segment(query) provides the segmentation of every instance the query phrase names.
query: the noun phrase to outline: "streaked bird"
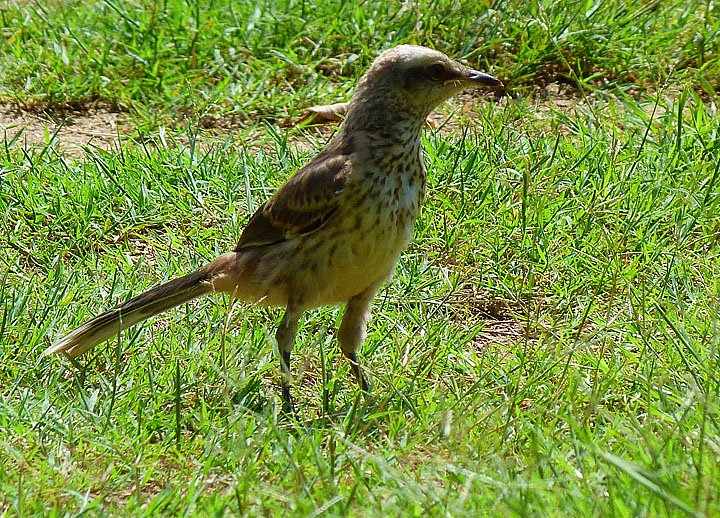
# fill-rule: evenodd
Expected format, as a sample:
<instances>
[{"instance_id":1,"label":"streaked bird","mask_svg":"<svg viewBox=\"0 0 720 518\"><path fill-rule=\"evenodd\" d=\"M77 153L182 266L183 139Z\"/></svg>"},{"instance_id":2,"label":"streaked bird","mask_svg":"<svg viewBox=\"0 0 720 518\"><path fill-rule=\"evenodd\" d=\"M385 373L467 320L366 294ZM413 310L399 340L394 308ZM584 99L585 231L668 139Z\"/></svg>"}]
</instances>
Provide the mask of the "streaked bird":
<instances>
[{"instance_id":1,"label":"streaked bird","mask_svg":"<svg viewBox=\"0 0 720 518\"><path fill-rule=\"evenodd\" d=\"M421 135L426 119L438 104L465 89L480 87L500 88L503 84L492 76L470 69L435 50L419 46L403 45L382 52L359 82L338 132L322 151L298 171L252 215L235 248L195 271L149 290L82 324L46 350L44 354L63 353L74 358L131 326L161 312L211 292L221 292L262 305L285 307L285 312L276 333L281 368L283 410L292 411L290 363L299 321L305 311L324 305L346 304L337 339L363 391L370 390L356 353L365 340L372 299L382 284L391 276L398 257L410 239L425 193L426 173L422 158Z\"/></svg>"}]
</instances>

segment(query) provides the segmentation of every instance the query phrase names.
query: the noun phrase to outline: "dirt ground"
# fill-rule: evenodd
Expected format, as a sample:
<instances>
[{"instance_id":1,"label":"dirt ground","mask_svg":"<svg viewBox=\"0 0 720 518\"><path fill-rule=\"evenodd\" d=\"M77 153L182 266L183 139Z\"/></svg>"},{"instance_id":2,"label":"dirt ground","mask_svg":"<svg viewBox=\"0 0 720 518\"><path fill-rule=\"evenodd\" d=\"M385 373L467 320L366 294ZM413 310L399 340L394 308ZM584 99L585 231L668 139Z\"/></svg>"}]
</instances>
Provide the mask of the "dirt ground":
<instances>
[{"instance_id":1,"label":"dirt ground","mask_svg":"<svg viewBox=\"0 0 720 518\"><path fill-rule=\"evenodd\" d=\"M9 104L0 104L0 138L26 149L39 148L54 140L55 148L66 156L77 158L83 155L85 147L109 150L115 148L120 140L133 133L134 127L130 117L104 106L90 106L84 109L56 114L30 112ZM539 110L548 110L552 108L569 109L581 102L574 90L567 85L552 83L533 93L533 98L537 101ZM442 127L443 133L453 133L460 129L461 120L468 117L452 117L448 120L448 110L442 110L431 115L429 122L430 127ZM473 103L471 94L462 94L455 101L451 110L461 114L470 110ZM212 140L211 135L217 136L217 127L206 135ZM221 123L220 127L228 131L232 130ZM497 103L502 104L507 98L500 98ZM322 134L326 133L325 129L321 128Z\"/></svg>"},{"instance_id":2,"label":"dirt ground","mask_svg":"<svg viewBox=\"0 0 720 518\"><path fill-rule=\"evenodd\" d=\"M44 113L38 114L21 110L13 105L0 105L0 137L24 148L32 148L43 147L53 140L58 150L71 157L81 156L85 147L111 149L125 132L123 125L123 115L104 108L89 108L85 110L65 113L60 116L54 116Z\"/></svg>"}]
</instances>

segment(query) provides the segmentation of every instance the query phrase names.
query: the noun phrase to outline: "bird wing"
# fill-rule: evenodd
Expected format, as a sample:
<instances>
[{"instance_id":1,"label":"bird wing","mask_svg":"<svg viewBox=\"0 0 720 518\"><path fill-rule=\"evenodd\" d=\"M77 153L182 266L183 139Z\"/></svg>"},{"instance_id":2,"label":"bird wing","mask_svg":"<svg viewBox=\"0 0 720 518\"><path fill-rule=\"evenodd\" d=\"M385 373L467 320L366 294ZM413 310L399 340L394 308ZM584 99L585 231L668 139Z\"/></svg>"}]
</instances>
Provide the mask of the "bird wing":
<instances>
[{"instance_id":1,"label":"bird wing","mask_svg":"<svg viewBox=\"0 0 720 518\"><path fill-rule=\"evenodd\" d=\"M235 250L239 250L278 243L293 237L311 232L321 227L335 212L339 198L347 182L347 167L350 154L335 152L324 152L302 168L281 187L272 198L259 207L253 215L242 233Z\"/></svg>"}]
</instances>

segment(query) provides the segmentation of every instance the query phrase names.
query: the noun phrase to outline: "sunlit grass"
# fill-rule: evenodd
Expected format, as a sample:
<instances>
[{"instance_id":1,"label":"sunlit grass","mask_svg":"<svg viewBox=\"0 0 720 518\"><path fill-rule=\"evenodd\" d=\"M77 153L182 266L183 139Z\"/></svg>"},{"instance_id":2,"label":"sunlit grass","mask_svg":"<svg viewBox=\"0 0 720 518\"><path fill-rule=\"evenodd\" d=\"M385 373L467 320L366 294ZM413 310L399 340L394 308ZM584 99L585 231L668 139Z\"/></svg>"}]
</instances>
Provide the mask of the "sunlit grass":
<instances>
[{"instance_id":1,"label":"sunlit grass","mask_svg":"<svg viewBox=\"0 0 720 518\"><path fill-rule=\"evenodd\" d=\"M397 14L378 4L264 6L223 2L146 4L139 2L12 4L2 11L3 91L6 101L54 107L99 96L136 115L144 138L183 113L182 135L126 142L109 152L89 148L79 159L66 158L54 142L42 148L23 148L19 140L0 145L1 272L0 301L0 510L9 514L151 514L426 515L711 516L720 512L719 312L720 126L709 89L717 63L716 15L697 3L593 4L580 11L563 3L503 5L503 10L423 4ZM373 397L362 399L334 339L341 309L325 308L307 313L299 332L296 357L298 416L290 421L278 417L277 366L272 335L281 311L254 308L216 295L170 311L99 347L75 364L39 355L63 330L161 281L183 274L232 247L249 216L294 170L322 147L325 136L276 124L300 106L346 99L354 79L381 47L401 41L427 42L504 77L518 95L497 100L473 97L448 126L425 132L428 196L412 243L401 257L394 279L380 291L362 358L375 385ZM576 104L557 108L525 93L551 73L580 87ZM201 118L207 115L246 114L248 123L215 142L201 141Z\"/></svg>"}]
</instances>

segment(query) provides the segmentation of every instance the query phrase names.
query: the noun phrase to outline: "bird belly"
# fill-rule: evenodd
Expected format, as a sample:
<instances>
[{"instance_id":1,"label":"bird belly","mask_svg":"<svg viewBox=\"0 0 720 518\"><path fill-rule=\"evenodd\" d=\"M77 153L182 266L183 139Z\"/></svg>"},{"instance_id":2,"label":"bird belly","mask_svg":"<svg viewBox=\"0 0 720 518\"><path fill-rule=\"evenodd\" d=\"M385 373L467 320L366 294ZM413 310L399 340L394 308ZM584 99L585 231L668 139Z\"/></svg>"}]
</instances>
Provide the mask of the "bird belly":
<instances>
[{"instance_id":1,"label":"bird belly","mask_svg":"<svg viewBox=\"0 0 720 518\"><path fill-rule=\"evenodd\" d=\"M384 192L379 196L369 196L347 213L340 214L334 226L332 220L326 229L321 229L313 241L322 259L310 291L317 290L310 305L315 306L342 303L389 278L392 274L399 255L411 238L419 207L418 192L412 192L405 201Z\"/></svg>"},{"instance_id":2,"label":"bird belly","mask_svg":"<svg viewBox=\"0 0 720 518\"><path fill-rule=\"evenodd\" d=\"M284 269L270 268L270 275L262 274L264 281L253 298L269 305L286 305L289 300L300 300L302 305L309 308L342 303L389 278L401 251L410 237L412 230L388 224L375 226L352 227L343 225L307 236L299 247L288 247L283 261L276 257L265 257L263 263L268 264L286 264Z\"/></svg>"},{"instance_id":3,"label":"bird belly","mask_svg":"<svg viewBox=\"0 0 720 518\"><path fill-rule=\"evenodd\" d=\"M252 260L246 259L245 273L238 276L246 279L236 296L271 306L284 306L293 301L307 308L343 303L390 277L400 253L411 238L422 194L417 189L409 188L393 192L367 193L355 200L350 200L322 227L310 233L255 251Z\"/></svg>"},{"instance_id":4,"label":"bird belly","mask_svg":"<svg viewBox=\"0 0 720 518\"><path fill-rule=\"evenodd\" d=\"M359 233L359 237L349 237L341 240L332 257L328 257L323 292L313 305L323 305L344 302L390 277L402 249L408 240L395 228L385 228Z\"/></svg>"}]
</instances>

